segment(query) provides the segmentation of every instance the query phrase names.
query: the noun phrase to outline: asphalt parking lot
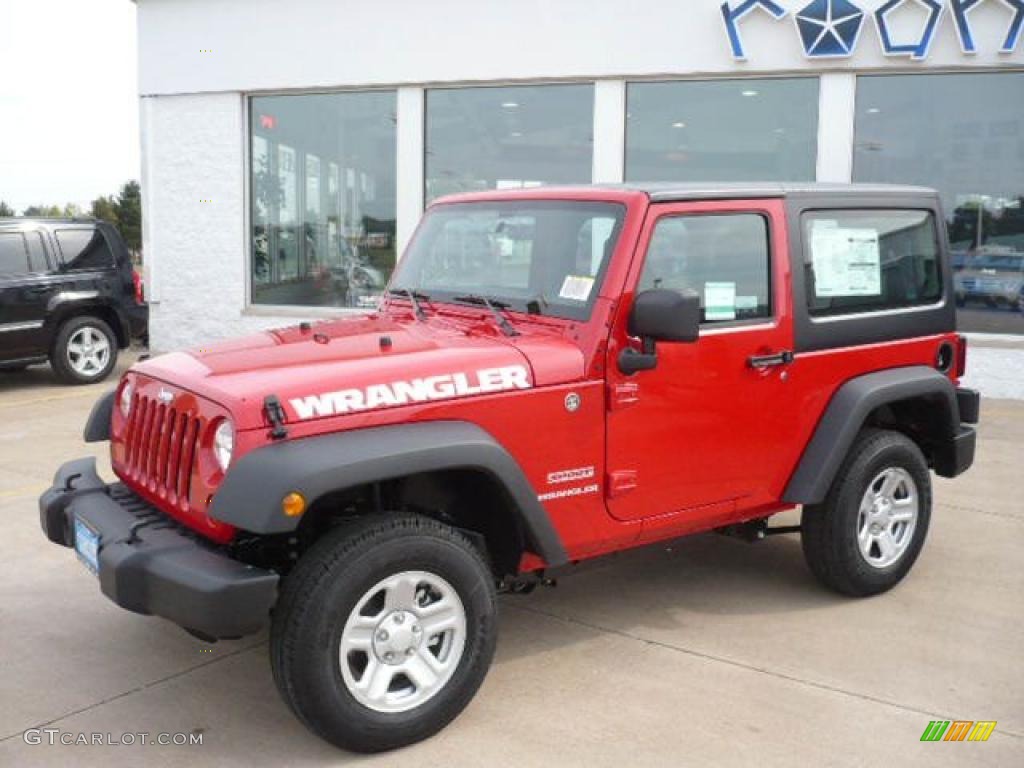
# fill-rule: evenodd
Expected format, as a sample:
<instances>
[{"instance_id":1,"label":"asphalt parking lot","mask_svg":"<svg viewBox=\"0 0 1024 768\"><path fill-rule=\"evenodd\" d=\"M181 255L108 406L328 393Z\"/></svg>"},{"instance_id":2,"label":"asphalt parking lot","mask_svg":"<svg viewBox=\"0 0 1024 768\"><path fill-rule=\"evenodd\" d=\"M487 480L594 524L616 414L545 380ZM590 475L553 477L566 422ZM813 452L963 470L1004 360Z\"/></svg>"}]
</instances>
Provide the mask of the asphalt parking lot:
<instances>
[{"instance_id":1,"label":"asphalt parking lot","mask_svg":"<svg viewBox=\"0 0 1024 768\"><path fill-rule=\"evenodd\" d=\"M976 465L963 479L936 482L936 504L928 544L910 577L891 593L858 602L818 588L804 565L796 536L780 536L752 545L712 534L599 560L552 589L502 598L501 635L496 663L475 702L452 726L427 743L381 757L362 758L336 751L307 733L278 698L268 669L265 636L208 646L163 621L128 614L107 601L71 551L48 544L39 530L36 501L59 462L105 449L81 443L80 432L92 401L109 386L60 388L46 367L0 376L0 544L4 577L0 582L0 765L303 766L366 764L395 766L458 765L787 765L1024 765L1024 538L1021 472L1024 467L1024 401L985 400ZM25 743L27 728L51 728L70 733L196 733L204 739L198 746L67 746ZM997 720L995 731L986 743L920 743L921 733L935 720Z\"/></svg>"}]
</instances>

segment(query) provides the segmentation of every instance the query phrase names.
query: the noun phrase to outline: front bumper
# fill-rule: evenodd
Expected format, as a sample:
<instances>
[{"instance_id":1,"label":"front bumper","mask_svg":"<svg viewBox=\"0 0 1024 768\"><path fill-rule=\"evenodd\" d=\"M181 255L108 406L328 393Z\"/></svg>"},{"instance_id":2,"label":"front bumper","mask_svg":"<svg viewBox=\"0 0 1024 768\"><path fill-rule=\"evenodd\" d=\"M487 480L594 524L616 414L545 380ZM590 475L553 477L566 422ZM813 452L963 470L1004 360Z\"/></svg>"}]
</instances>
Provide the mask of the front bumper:
<instances>
[{"instance_id":1,"label":"front bumper","mask_svg":"<svg viewBox=\"0 0 1024 768\"><path fill-rule=\"evenodd\" d=\"M258 632L266 623L277 596L278 574L239 562L146 502L120 483L106 485L96 472L94 457L65 463L56 473L53 486L39 498L40 522L47 539L68 547L74 547L74 519L81 519L99 534L98 575L101 591L115 603L132 612L163 617L195 633L213 638L237 637Z\"/></svg>"}]
</instances>

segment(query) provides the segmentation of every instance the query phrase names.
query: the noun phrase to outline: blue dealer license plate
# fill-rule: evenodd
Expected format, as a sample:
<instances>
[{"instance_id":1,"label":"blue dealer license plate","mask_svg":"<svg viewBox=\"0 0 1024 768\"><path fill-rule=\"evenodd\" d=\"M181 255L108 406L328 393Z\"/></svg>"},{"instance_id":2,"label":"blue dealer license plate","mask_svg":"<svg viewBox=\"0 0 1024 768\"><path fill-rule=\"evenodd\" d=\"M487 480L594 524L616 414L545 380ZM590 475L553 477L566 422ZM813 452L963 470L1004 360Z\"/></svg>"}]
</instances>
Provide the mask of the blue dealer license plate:
<instances>
[{"instance_id":1,"label":"blue dealer license plate","mask_svg":"<svg viewBox=\"0 0 1024 768\"><path fill-rule=\"evenodd\" d=\"M94 574L98 574L98 553L100 541L100 535L81 519L75 518L75 547L79 560Z\"/></svg>"}]
</instances>

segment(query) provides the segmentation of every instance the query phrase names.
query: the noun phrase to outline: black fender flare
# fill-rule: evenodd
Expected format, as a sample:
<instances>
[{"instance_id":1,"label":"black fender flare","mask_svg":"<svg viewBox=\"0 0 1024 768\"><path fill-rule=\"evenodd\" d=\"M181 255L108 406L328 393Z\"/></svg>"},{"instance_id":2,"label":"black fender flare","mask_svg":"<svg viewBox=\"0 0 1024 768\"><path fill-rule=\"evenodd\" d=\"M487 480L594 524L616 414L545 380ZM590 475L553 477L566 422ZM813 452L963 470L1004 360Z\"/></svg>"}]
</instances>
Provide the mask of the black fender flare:
<instances>
[{"instance_id":1,"label":"black fender flare","mask_svg":"<svg viewBox=\"0 0 1024 768\"><path fill-rule=\"evenodd\" d=\"M858 376L843 383L830 400L805 450L784 491L783 501L792 504L816 504L824 500L840 466L870 413L880 406L914 398L927 398L935 407L936 428L943 440L954 441L960 426L959 408L955 388L951 380L936 370L926 366L907 366Z\"/></svg>"},{"instance_id":2,"label":"black fender flare","mask_svg":"<svg viewBox=\"0 0 1024 768\"><path fill-rule=\"evenodd\" d=\"M280 503L285 495L295 490L311 502L332 491L424 472L452 469L475 469L487 473L503 486L517 509L530 544L551 568L566 564L569 560L558 534L517 461L488 433L474 424L458 421L435 421L354 430L327 435L272 443L244 455L229 469L209 508L210 517L253 533L270 534L290 532L296 528L300 519L284 516Z\"/></svg>"},{"instance_id":3,"label":"black fender flare","mask_svg":"<svg viewBox=\"0 0 1024 768\"><path fill-rule=\"evenodd\" d=\"M87 420L83 433L84 442L100 442L109 440L112 414L117 390L115 389L104 394L96 401Z\"/></svg>"}]
</instances>

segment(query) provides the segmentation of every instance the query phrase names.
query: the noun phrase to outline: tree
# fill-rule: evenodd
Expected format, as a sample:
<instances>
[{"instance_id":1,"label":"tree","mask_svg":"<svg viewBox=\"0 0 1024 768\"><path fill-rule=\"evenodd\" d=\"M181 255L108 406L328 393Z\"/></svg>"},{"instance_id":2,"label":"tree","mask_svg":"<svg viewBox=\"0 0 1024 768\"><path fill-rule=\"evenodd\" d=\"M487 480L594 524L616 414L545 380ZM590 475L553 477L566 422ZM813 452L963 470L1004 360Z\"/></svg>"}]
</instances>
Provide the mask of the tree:
<instances>
[{"instance_id":1,"label":"tree","mask_svg":"<svg viewBox=\"0 0 1024 768\"><path fill-rule=\"evenodd\" d=\"M118 227L128 249L136 256L142 249L141 207L141 195L140 186L137 181L132 180L122 185L115 207Z\"/></svg>"},{"instance_id":2,"label":"tree","mask_svg":"<svg viewBox=\"0 0 1024 768\"><path fill-rule=\"evenodd\" d=\"M117 200L112 196L100 196L92 201L90 208L90 213L94 218L105 221L116 227L118 226L117 205Z\"/></svg>"},{"instance_id":3,"label":"tree","mask_svg":"<svg viewBox=\"0 0 1024 768\"><path fill-rule=\"evenodd\" d=\"M33 205L28 207L24 210L22 215L26 217L61 217L63 212L60 206L53 205Z\"/></svg>"},{"instance_id":4,"label":"tree","mask_svg":"<svg viewBox=\"0 0 1024 768\"><path fill-rule=\"evenodd\" d=\"M0 217L12 217L16 215L14 209L9 206L4 200L0 200Z\"/></svg>"}]
</instances>

